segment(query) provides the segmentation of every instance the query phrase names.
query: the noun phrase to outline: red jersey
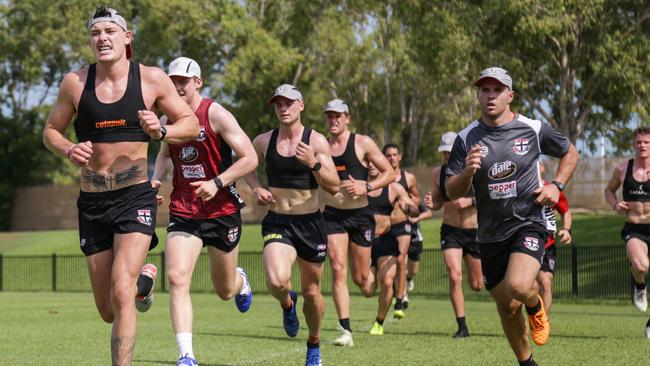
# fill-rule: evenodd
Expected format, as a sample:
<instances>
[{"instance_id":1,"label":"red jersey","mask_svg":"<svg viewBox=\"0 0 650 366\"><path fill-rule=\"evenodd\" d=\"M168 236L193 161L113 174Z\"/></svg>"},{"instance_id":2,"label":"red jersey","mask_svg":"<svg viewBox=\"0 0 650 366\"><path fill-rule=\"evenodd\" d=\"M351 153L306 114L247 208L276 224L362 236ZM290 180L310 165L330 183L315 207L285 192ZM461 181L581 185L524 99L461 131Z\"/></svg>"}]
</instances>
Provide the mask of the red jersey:
<instances>
[{"instance_id":1,"label":"red jersey","mask_svg":"<svg viewBox=\"0 0 650 366\"><path fill-rule=\"evenodd\" d=\"M557 225L554 214L553 210L558 211L561 215L565 213L569 210L569 205L564 194L560 191L559 199L557 203L554 207L545 206L545 208L547 219L547 231L548 229L547 241L545 245L545 249L547 249L551 246L555 244L555 234L557 231ZM551 184L544 181L544 185Z\"/></svg>"},{"instance_id":2,"label":"red jersey","mask_svg":"<svg viewBox=\"0 0 650 366\"><path fill-rule=\"evenodd\" d=\"M215 197L208 201L204 201L193 193L196 188L189 186L191 182L211 180L228 168L232 163L232 151L230 147L221 137L213 131L210 125L208 115L209 108L213 101L204 97L195 113L198 119L200 128L200 134L194 141L178 144L169 144L169 151L173 164L173 190L171 194L169 210L171 214L187 218L206 219L229 215L237 212L241 206L233 184L219 189Z\"/></svg>"}]
</instances>

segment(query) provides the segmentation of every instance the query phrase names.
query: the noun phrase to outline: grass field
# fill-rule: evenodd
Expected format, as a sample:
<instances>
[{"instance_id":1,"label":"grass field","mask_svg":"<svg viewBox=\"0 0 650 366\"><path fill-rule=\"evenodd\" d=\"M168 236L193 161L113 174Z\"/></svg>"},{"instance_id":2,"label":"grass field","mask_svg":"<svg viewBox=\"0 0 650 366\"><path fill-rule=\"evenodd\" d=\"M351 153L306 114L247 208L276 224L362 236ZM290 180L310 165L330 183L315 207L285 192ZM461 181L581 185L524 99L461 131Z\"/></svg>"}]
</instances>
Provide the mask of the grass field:
<instances>
[{"instance_id":1,"label":"grass field","mask_svg":"<svg viewBox=\"0 0 650 366\"><path fill-rule=\"evenodd\" d=\"M60 254L81 254L78 243L78 232L74 230L58 230L52 231L17 232L0 233L0 254L7 255L48 255L53 253ZM612 215L575 214L572 232L574 241L577 246L608 245L622 244L619 234L624 222L623 217ZM252 224L244 226L240 246L240 251L261 251L262 246L261 242L260 225ZM439 248L439 237L440 219L434 219L423 222L422 226L426 248ZM157 233L162 243L153 252L159 252L163 250L166 237L165 228L158 228Z\"/></svg>"},{"instance_id":2,"label":"grass field","mask_svg":"<svg viewBox=\"0 0 650 366\"><path fill-rule=\"evenodd\" d=\"M351 348L337 348L330 343L337 336L336 317L332 301L328 297L322 335L322 349L324 364L332 365L517 365L502 331L492 301L473 301L466 304L467 318L472 337L457 341L450 337L456 326L449 301L414 297L406 318L400 321L387 320L384 336L371 336L366 334L375 315L377 298L352 297L352 326L355 336L355 346ZM91 294L33 293L5 293L0 293L0 346L3 365L105 365L110 363L109 345L110 326L101 321L95 310ZM307 332L302 315L300 334L294 339L287 338L282 328L280 310L276 301L269 296L255 296L253 306L247 314L239 314L231 302L223 302L208 294L194 294L193 299L195 312L194 341L195 354L202 366L233 365L303 365ZM647 362L650 340L642 337L646 318L631 305L558 304L554 306L551 319L552 335L546 347L533 347L533 352L540 365L641 365ZM177 350L169 319L166 294L157 294L154 308L138 317L138 338L133 365L175 365Z\"/></svg>"}]
</instances>

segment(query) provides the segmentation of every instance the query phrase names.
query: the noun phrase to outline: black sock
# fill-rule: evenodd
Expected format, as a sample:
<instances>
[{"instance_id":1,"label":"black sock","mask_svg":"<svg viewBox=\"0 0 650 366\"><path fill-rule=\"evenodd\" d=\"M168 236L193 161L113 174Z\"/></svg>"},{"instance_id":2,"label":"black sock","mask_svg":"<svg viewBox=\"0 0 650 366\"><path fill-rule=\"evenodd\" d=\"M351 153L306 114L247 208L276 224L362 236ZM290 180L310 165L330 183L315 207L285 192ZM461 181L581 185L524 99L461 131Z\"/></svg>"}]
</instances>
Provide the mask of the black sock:
<instances>
[{"instance_id":1,"label":"black sock","mask_svg":"<svg viewBox=\"0 0 650 366\"><path fill-rule=\"evenodd\" d=\"M347 330L351 332L350 323L349 318L344 318L346 319L341 319L340 318L339 323L343 329Z\"/></svg>"},{"instance_id":2,"label":"black sock","mask_svg":"<svg viewBox=\"0 0 650 366\"><path fill-rule=\"evenodd\" d=\"M312 343L308 341L307 342L307 348L319 348L319 343Z\"/></svg>"},{"instance_id":3,"label":"black sock","mask_svg":"<svg viewBox=\"0 0 650 366\"><path fill-rule=\"evenodd\" d=\"M522 361L518 361L520 366L537 366L537 364L534 360L531 353L531 356L526 360Z\"/></svg>"},{"instance_id":4,"label":"black sock","mask_svg":"<svg viewBox=\"0 0 650 366\"><path fill-rule=\"evenodd\" d=\"M412 277L408 276L406 277L407 281L411 281L412 279Z\"/></svg>"},{"instance_id":5,"label":"black sock","mask_svg":"<svg viewBox=\"0 0 650 366\"><path fill-rule=\"evenodd\" d=\"M396 298L395 309L395 310L399 310L403 309L402 299L400 298Z\"/></svg>"},{"instance_id":6,"label":"black sock","mask_svg":"<svg viewBox=\"0 0 650 366\"><path fill-rule=\"evenodd\" d=\"M385 319L382 319L376 318L376 321L378 324L383 326L384 320Z\"/></svg>"},{"instance_id":7,"label":"black sock","mask_svg":"<svg viewBox=\"0 0 650 366\"><path fill-rule=\"evenodd\" d=\"M646 288L646 284L645 282L641 283L637 283L635 279L634 282L634 283L637 290L644 290Z\"/></svg>"},{"instance_id":8,"label":"black sock","mask_svg":"<svg viewBox=\"0 0 650 366\"><path fill-rule=\"evenodd\" d=\"M150 293L154 283L153 279L149 277L144 275L140 275L138 278L137 283L137 294L141 296L145 296L149 294Z\"/></svg>"},{"instance_id":9,"label":"black sock","mask_svg":"<svg viewBox=\"0 0 650 366\"><path fill-rule=\"evenodd\" d=\"M646 327L650 327L650 318L648 318L648 320L646 324Z\"/></svg>"},{"instance_id":10,"label":"black sock","mask_svg":"<svg viewBox=\"0 0 650 366\"><path fill-rule=\"evenodd\" d=\"M541 309L541 303L539 300L538 302L535 306L531 307L525 306L527 314L529 315L533 315L540 311Z\"/></svg>"},{"instance_id":11,"label":"black sock","mask_svg":"<svg viewBox=\"0 0 650 366\"><path fill-rule=\"evenodd\" d=\"M463 317L457 317L456 319L458 326L459 330L467 328L465 320L465 319L464 315Z\"/></svg>"}]
</instances>

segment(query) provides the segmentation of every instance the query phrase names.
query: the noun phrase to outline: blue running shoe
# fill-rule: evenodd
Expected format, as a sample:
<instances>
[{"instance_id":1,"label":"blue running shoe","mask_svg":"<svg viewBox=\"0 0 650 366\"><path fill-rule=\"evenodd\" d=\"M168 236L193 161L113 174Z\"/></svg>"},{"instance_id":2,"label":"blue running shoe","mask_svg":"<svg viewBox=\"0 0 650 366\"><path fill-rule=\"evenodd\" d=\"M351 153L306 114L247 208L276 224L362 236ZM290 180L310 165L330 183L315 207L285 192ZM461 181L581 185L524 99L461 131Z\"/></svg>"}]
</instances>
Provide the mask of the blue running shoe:
<instances>
[{"instance_id":1,"label":"blue running shoe","mask_svg":"<svg viewBox=\"0 0 650 366\"><path fill-rule=\"evenodd\" d=\"M243 268L237 267L237 273L241 274L244 282L243 284L243 288L241 292L235 296L235 303L239 311L243 313L248 311L251 305L253 296L247 276Z\"/></svg>"},{"instance_id":2,"label":"blue running shoe","mask_svg":"<svg viewBox=\"0 0 650 366\"><path fill-rule=\"evenodd\" d=\"M290 337L294 337L298 334L299 326L299 320L296 312L297 300L297 293L291 290L289 294L292 301L292 305L290 309L286 310L283 309L283 323L286 334Z\"/></svg>"},{"instance_id":3,"label":"blue running shoe","mask_svg":"<svg viewBox=\"0 0 650 366\"><path fill-rule=\"evenodd\" d=\"M322 362L320 354L320 348L318 347L308 347L307 349L306 362L305 366L322 366Z\"/></svg>"},{"instance_id":4,"label":"blue running shoe","mask_svg":"<svg viewBox=\"0 0 650 366\"><path fill-rule=\"evenodd\" d=\"M198 366L198 362L187 354L185 356L181 356L178 361L176 365L177 366Z\"/></svg>"}]
</instances>

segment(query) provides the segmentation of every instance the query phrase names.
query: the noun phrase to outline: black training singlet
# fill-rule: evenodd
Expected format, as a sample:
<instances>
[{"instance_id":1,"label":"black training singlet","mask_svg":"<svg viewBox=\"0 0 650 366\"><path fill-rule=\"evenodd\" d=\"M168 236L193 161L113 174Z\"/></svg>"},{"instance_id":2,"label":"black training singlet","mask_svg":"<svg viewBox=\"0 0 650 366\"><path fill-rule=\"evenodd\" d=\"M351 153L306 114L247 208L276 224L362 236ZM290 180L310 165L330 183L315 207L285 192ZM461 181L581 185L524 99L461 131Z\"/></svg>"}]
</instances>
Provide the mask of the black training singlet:
<instances>
[{"instance_id":1,"label":"black training singlet","mask_svg":"<svg viewBox=\"0 0 650 366\"><path fill-rule=\"evenodd\" d=\"M633 167L634 159L630 159L628 162L627 168L623 184L623 201L650 202L650 179L644 182L640 182L634 179L633 174Z\"/></svg>"},{"instance_id":2,"label":"black training singlet","mask_svg":"<svg viewBox=\"0 0 650 366\"><path fill-rule=\"evenodd\" d=\"M142 129L139 122L138 111L146 109L142 93L139 63L130 62L127 87L123 96L116 102L107 104L100 102L97 98L95 88L96 64L89 65L87 79L79 103L77 117L74 123L75 132L79 142L89 141L94 142L120 142L124 141L139 142L149 142L150 138Z\"/></svg>"},{"instance_id":3,"label":"black training singlet","mask_svg":"<svg viewBox=\"0 0 650 366\"><path fill-rule=\"evenodd\" d=\"M368 168L363 166L361 162L359 161L355 152L355 133L350 133L344 153L339 156L332 156L340 180L348 180L350 176L357 180L363 180L367 181L368 177Z\"/></svg>"},{"instance_id":4,"label":"black training singlet","mask_svg":"<svg viewBox=\"0 0 650 366\"><path fill-rule=\"evenodd\" d=\"M383 187L379 196L373 197L369 195L367 196L368 200L368 205L375 214L386 215L391 215L393 208L393 206L389 199L389 191L388 187Z\"/></svg>"},{"instance_id":5,"label":"black training singlet","mask_svg":"<svg viewBox=\"0 0 650 366\"><path fill-rule=\"evenodd\" d=\"M266 161L266 174L269 187L296 189L318 189L318 184L310 168L301 163L295 156L287 157L282 156L278 153L276 148L279 129L275 128L272 133L267 149L265 161ZM303 143L308 144L312 129L304 127L303 133L301 139Z\"/></svg>"},{"instance_id":6,"label":"black training singlet","mask_svg":"<svg viewBox=\"0 0 650 366\"><path fill-rule=\"evenodd\" d=\"M398 183L404 187L407 192L409 191L409 188L408 183L406 177L405 171L404 170L400 170L400 180L396 182Z\"/></svg>"}]
</instances>

